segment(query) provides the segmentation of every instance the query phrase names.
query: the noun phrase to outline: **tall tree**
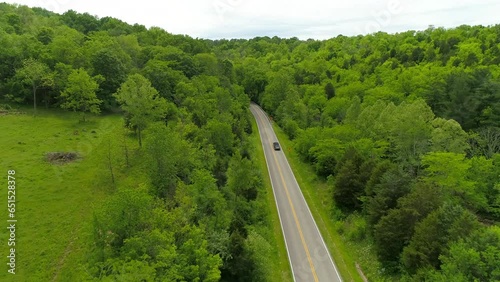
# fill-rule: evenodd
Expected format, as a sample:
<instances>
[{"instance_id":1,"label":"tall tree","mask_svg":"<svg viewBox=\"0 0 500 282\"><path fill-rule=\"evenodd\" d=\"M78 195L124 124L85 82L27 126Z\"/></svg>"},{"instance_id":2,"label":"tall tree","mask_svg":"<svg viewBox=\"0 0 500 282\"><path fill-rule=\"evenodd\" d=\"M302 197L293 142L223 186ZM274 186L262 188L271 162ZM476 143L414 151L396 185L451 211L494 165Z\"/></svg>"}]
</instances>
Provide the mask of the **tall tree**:
<instances>
[{"instance_id":1,"label":"tall tree","mask_svg":"<svg viewBox=\"0 0 500 282\"><path fill-rule=\"evenodd\" d=\"M333 197L338 206L342 208L354 210L361 207L361 198L364 194L364 187L369 179L373 164L369 163L366 163L356 149L351 147L347 149L343 157L339 162L336 169L337 173L335 180L335 187L333 190Z\"/></svg>"},{"instance_id":2,"label":"tall tree","mask_svg":"<svg viewBox=\"0 0 500 282\"><path fill-rule=\"evenodd\" d=\"M147 131L148 133L144 143L148 159L149 175L153 186L152 191L154 195L161 198L172 199L175 195L178 181L182 180L186 183L190 181L189 177L194 166L194 154L188 143L180 137L178 133L161 123L155 123L150 126Z\"/></svg>"},{"instance_id":3,"label":"tall tree","mask_svg":"<svg viewBox=\"0 0 500 282\"><path fill-rule=\"evenodd\" d=\"M113 93L115 93L121 84L125 81L127 73L127 66L119 51L110 48L102 49L93 55L92 63L95 74L102 75L105 79L98 92L98 97L103 100L105 108L109 108L113 102L111 97Z\"/></svg>"},{"instance_id":4,"label":"tall tree","mask_svg":"<svg viewBox=\"0 0 500 282\"><path fill-rule=\"evenodd\" d=\"M130 116L130 123L137 129L139 145L142 147L142 132L150 122L156 121L164 118L167 111L167 103L165 99L159 96L158 91L150 85L152 83L140 74L134 74L129 76L127 80L123 83L114 96L121 105L122 109Z\"/></svg>"},{"instance_id":5,"label":"tall tree","mask_svg":"<svg viewBox=\"0 0 500 282\"><path fill-rule=\"evenodd\" d=\"M467 236L479 227L479 223L472 213L458 205L447 204L433 212L427 217L416 225L415 229L415 233L408 246L405 247L402 253L402 261L406 268L411 272L416 272L419 268L428 267L438 268L440 264L439 261L439 255L445 251L450 243Z\"/></svg>"},{"instance_id":6,"label":"tall tree","mask_svg":"<svg viewBox=\"0 0 500 282\"><path fill-rule=\"evenodd\" d=\"M409 194L399 199L397 208L390 210L386 216L382 217L374 229L374 238L376 250L381 261L390 267L397 267L399 258L403 249L413 236L416 224L441 205L443 201L443 196L441 191L434 185L423 182L418 182L414 186Z\"/></svg>"},{"instance_id":7,"label":"tall tree","mask_svg":"<svg viewBox=\"0 0 500 282\"><path fill-rule=\"evenodd\" d=\"M33 93L34 106L34 110L35 116L37 111L37 90L42 87L48 87L53 85L53 76L48 66L41 62L32 58L30 58L23 61L23 66L21 69L17 70L17 74L23 78L25 82L31 85Z\"/></svg>"}]
</instances>

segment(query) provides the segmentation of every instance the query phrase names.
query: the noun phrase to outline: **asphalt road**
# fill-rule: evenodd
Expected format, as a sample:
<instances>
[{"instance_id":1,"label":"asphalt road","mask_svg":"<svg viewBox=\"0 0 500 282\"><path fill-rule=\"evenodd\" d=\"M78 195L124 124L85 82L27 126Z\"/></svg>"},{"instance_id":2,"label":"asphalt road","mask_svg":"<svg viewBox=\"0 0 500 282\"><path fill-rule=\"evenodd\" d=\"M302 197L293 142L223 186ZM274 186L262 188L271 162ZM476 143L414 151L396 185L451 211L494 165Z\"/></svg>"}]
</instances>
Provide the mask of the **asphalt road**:
<instances>
[{"instance_id":1,"label":"asphalt road","mask_svg":"<svg viewBox=\"0 0 500 282\"><path fill-rule=\"evenodd\" d=\"M266 113L258 106L252 103L251 111L256 119L265 155L274 195L280 219L293 276L295 281L304 281L311 282L324 281L331 282L342 281L334 263L321 235L293 173L282 150L276 152L273 147L273 142L278 141Z\"/></svg>"}]
</instances>

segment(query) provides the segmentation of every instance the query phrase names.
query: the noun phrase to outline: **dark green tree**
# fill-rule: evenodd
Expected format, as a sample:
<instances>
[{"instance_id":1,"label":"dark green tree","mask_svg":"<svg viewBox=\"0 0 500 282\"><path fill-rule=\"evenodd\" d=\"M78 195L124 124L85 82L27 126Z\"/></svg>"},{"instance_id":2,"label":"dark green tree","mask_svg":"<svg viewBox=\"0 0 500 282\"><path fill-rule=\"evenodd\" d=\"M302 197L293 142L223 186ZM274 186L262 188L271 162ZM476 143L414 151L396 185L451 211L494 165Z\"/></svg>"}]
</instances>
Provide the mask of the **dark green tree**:
<instances>
[{"instance_id":1,"label":"dark green tree","mask_svg":"<svg viewBox=\"0 0 500 282\"><path fill-rule=\"evenodd\" d=\"M433 212L427 217L416 225L415 229L415 233L410 240L409 245L404 248L402 255L402 261L406 269L411 273L415 273L418 269L431 267L437 270L440 265L439 256L445 253L450 243L462 238L468 237L471 233L479 228L479 223L474 215L460 206L456 206L451 204L445 204L443 207Z\"/></svg>"},{"instance_id":2,"label":"dark green tree","mask_svg":"<svg viewBox=\"0 0 500 282\"><path fill-rule=\"evenodd\" d=\"M325 86L325 94L327 98L327 99L331 99L331 98L335 97L335 89L332 83L330 82L328 82Z\"/></svg>"},{"instance_id":3,"label":"dark green tree","mask_svg":"<svg viewBox=\"0 0 500 282\"><path fill-rule=\"evenodd\" d=\"M433 211L440 207L443 201L443 193L434 185L420 182L414 185L414 186L409 194L399 199L397 208L390 210L387 215L382 217L374 229L374 236L375 246L378 255L382 263L389 267L395 271L399 262L399 258L404 248L410 241L414 233L416 224Z\"/></svg>"},{"instance_id":4,"label":"dark green tree","mask_svg":"<svg viewBox=\"0 0 500 282\"><path fill-rule=\"evenodd\" d=\"M109 109L113 104L112 94L116 93L121 84L127 79L127 68L124 62L110 49L103 49L92 55L92 64L95 75L101 75L105 80L100 84L100 88L98 92L98 98L103 101L103 109Z\"/></svg>"},{"instance_id":5,"label":"dark green tree","mask_svg":"<svg viewBox=\"0 0 500 282\"><path fill-rule=\"evenodd\" d=\"M31 86L33 97L34 113L36 116L37 110L37 90L43 87L49 87L53 86L53 75L48 66L41 62L35 59L31 58L23 61L23 67L17 70L17 75L23 78L23 81Z\"/></svg>"},{"instance_id":6,"label":"dark green tree","mask_svg":"<svg viewBox=\"0 0 500 282\"><path fill-rule=\"evenodd\" d=\"M333 191L333 197L337 206L350 210L360 209L362 203L361 201L365 191L365 186L370 176L373 164L365 161L355 148L350 147L346 151L343 157L336 166L335 185Z\"/></svg>"}]
</instances>

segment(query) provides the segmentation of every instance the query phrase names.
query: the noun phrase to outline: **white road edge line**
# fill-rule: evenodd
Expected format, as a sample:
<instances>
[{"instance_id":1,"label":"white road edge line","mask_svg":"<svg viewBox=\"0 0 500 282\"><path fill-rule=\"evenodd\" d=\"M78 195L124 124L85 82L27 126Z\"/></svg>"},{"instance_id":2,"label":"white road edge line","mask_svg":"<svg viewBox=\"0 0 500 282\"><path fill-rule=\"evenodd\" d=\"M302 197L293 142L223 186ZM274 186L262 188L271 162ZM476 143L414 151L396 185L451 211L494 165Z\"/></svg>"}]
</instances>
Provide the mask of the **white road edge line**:
<instances>
[{"instance_id":1,"label":"white road edge line","mask_svg":"<svg viewBox=\"0 0 500 282\"><path fill-rule=\"evenodd\" d=\"M265 152L264 141L262 137L261 130L257 117L260 114L257 112L255 112L254 118L255 118L257 126L259 133L259 138L261 141L263 152L266 162L268 173L272 188L273 192L274 199L280 222L280 224L284 239L286 247L287 254L292 274L293 281L296 282L294 268L293 270L293 265L291 259L290 254L288 250L288 245L280 213L278 203L276 197L275 189L273 183L270 170L269 167L269 163ZM269 120L266 114L265 116L269 123ZM256 105L254 105L258 107L257 111L261 108ZM251 107L251 112L254 113L252 109ZM263 114L264 112L263 111L261 110Z\"/></svg>"},{"instance_id":2,"label":"white road edge line","mask_svg":"<svg viewBox=\"0 0 500 282\"><path fill-rule=\"evenodd\" d=\"M309 215L313 221L316 228L317 233L319 234L323 244L329 256L330 260L339 280L339 281L343 281L339 274L339 273L330 253L328 247L327 247L323 237L320 232L316 222L310 210L310 209L297 181L293 171L289 163L285 153L283 151L283 156L285 157L286 163L290 170L292 174L297 187L299 187L299 192L307 207ZM257 106L261 112L265 114L265 113L261 108ZM278 140L277 136L275 135L275 139ZM267 115L265 115L268 121L269 121ZM275 134L274 129L273 128L273 133ZM267 156L266 158L266 163L267 161ZM274 194L274 189L273 192ZM279 214L279 209L278 212Z\"/></svg>"},{"instance_id":3,"label":"white road edge line","mask_svg":"<svg viewBox=\"0 0 500 282\"><path fill-rule=\"evenodd\" d=\"M316 230L320 236L320 237L325 248L328 253L330 260L339 279L339 281L343 281L339 274L339 273L330 253L328 247L327 247L323 237L320 232L317 224L312 214L308 204L297 181L293 171L289 163L285 153L283 152L284 158L285 156L286 163L290 170L293 176L293 178L296 184L299 188L299 192L303 199L306 204L308 211L309 215L313 221L316 228ZM278 139L277 137L276 135L276 139Z\"/></svg>"}]
</instances>

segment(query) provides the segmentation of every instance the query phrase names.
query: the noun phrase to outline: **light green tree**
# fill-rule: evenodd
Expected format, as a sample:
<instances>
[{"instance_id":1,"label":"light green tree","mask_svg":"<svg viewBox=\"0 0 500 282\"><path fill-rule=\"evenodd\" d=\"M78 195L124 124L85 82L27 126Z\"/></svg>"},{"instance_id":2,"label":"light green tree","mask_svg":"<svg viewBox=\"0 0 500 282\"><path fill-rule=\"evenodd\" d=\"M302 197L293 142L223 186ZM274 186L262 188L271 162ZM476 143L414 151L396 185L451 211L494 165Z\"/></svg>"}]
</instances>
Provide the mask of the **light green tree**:
<instances>
[{"instance_id":1,"label":"light green tree","mask_svg":"<svg viewBox=\"0 0 500 282\"><path fill-rule=\"evenodd\" d=\"M135 127L138 133L138 141L140 146L142 147L142 132L147 126L151 122L159 120L164 117L167 111L167 103L165 99L160 97L157 90L151 86L151 82L141 75L139 74L133 74L128 77L127 81L123 83L114 96L121 105L122 109L129 115L131 125Z\"/></svg>"},{"instance_id":2,"label":"light green tree","mask_svg":"<svg viewBox=\"0 0 500 282\"><path fill-rule=\"evenodd\" d=\"M65 100L61 105L62 108L77 111L82 113L82 120L86 121L85 113L88 112L95 114L101 113L99 105L103 102L96 97L96 92L99 86L95 79L90 76L84 69L79 69L77 70L73 70L68 77L68 81L65 90L61 92L61 97Z\"/></svg>"},{"instance_id":3,"label":"light green tree","mask_svg":"<svg viewBox=\"0 0 500 282\"><path fill-rule=\"evenodd\" d=\"M83 66L88 59L82 53L81 47L84 41L84 35L75 30L70 28L66 26L61 26L54 29L56 30L54 32L55 35L49 44L47 45L48 49L47 55L49 59L50 63L54 64L59 63L70 65L76 68L76 67Z\"/></svg>"},{"instance_id":4,"label":"light green tree","mask_svg":"<svg viewBox=\"0 0 500 282\"><path fill-rule=\"evenodd\" d=\"M442 263L439 271L434 271L427 281L498 281L500 278L500 265L498 262L500 258L500 228L496 226L492 226L477 231L466 238L463 238L451 244L448 251L440 257Z\"/></svg>"},{"instance_id":5,"label":"light green tree","mask_svg":"<svg viewBox=\"0 0 500 282\"><path fill-rule=\"evenodd\" d=\"M432 122L434 119L434 114L428 105L422 100L417 100L411 103L404 102L396 107L392 115L388 116L381 115L380 120L384 122L384 118L388 117L389 119L385 121L389 130L389 140L395 150L394 158L400 162L406 167L414 171L418 168L419 158L430 150L430 142L432 134ZM382 133L386 130L378 127Z\"/></svg>"},{"instance_id":6,"label":"light green tree","mask_svg":"<svg viewBox=\"0 0 500 282\"><path fill-rule=\"evenodd\" d=\"M433 152L422 157L422 164L425 168L426 175L424 180L437 184L447 193L452 197L456 196L467 204L477 208L485 208L487 205L487 200L484 192L480 191L475 182L470 180L468 173L471 167L471 160L466 159L464 154Z\"/></svg>"},{"instance_id":7,"label":"light green tree","mask_svg":"<svg viewBox=\"0 0 500 282\"><path fill-rule=\"evenodd\" d=\"M272 114L276 113L276 112L282 101L286 99L288 94L292 91L294 91L293 78L290 73L289 69L283 69L278 72L272 76L269 84L265 87L265 91L262 98L262 106Z\"/></svg>"},{"instance_id":8,"label":"light green tree","mask_svg":"<svg viewBox=\"0 0 500 282\"><path fill-rule=\"evenodd\" d=\"M432 151L442 151L458 153L464 153L469 146L467 142L468 134L464 131L463 131L459 123L454 120L447 120L440 118L436 118L432 123L434 128L432 132Z\"/></svg>"}]
</instances>

